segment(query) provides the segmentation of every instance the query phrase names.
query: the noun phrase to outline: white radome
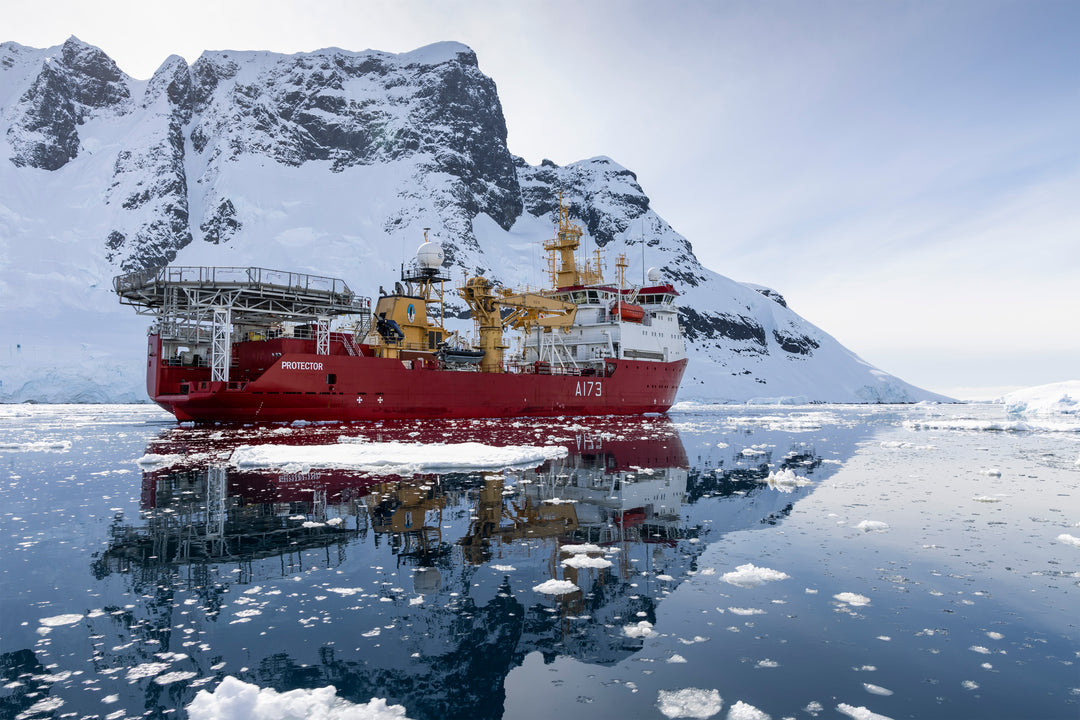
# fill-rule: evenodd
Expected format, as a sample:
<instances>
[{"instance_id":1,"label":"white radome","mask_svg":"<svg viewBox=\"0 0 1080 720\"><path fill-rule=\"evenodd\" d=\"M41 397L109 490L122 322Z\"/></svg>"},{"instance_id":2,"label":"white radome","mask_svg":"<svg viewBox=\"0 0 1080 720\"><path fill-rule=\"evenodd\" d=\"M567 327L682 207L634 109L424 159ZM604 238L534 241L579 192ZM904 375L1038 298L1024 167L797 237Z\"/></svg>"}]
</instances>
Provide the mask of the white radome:
<instances>
[{"instance_id":1,"label":"white radome","mask_svg":"<svg viewBox=\"0 0 1080 720\"><path fill-rule=\"evenodd\" d=\"M443 265L444 259L444 252L440 242L426 242L418 247L416 254L416 261L421 268L426 269L438 269Z\"/></svg>"},{"instance_id":2,"label":"white radome","mask_svg":"<svg viewBox=\"0 0 1080 720\"><path fill-rule=\"evenodd\" d=\"M647 273L647 277L650 282L656 283L660 282L661 278L661 273L659 269L654 267L648 269Z\"/></svg>"}]
</instances>

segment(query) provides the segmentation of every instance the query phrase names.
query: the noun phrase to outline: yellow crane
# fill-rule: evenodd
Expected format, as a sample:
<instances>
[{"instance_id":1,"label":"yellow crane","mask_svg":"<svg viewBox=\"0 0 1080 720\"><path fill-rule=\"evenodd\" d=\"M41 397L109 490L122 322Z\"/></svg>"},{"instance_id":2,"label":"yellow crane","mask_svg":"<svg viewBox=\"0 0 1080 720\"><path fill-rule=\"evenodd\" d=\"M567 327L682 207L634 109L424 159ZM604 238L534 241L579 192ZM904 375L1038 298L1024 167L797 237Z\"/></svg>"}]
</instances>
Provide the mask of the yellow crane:
<instances>
[{"instance_id":1,"label":"yellow crane","mask_svg":"<svg viewBox=\"0 0 1080 720\"><path fill-rule=\"evenodd\" d=\"M512 291L504 289L496 293L492 282L484 277L474 277L468 279L457 292L468 305L478 326L480 348L485 354L479 365L482 372L502 372L503 352L509 347L503 344L503 330L509 327L528 333L535 328L541 328L548 333L557 328L567 331L574 321L577 309L574 303L559 300L537 293ZM509 309L510 313L504 317L502 309Z\"/></svg>"}]
</instances>

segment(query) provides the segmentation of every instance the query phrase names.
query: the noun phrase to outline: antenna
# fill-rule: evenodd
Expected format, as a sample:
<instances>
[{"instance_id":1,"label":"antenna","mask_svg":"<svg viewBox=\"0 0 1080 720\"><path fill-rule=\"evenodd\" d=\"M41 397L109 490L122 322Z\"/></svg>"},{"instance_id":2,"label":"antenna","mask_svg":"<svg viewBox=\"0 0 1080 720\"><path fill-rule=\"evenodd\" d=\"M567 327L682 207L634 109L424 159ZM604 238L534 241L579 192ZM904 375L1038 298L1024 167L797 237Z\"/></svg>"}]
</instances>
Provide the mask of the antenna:
<instances>
[{"instance_id":1,"label":"antenna","mask_svg":"<svg viewBox=\"0 0 1080 720\"><path fill-rule=\"evenodd\" d=\"M645 253L644 219L642 217L641 230L641 238L642 272L642 287L646 287L646 276Z\"/></svg>"}]
</instances>

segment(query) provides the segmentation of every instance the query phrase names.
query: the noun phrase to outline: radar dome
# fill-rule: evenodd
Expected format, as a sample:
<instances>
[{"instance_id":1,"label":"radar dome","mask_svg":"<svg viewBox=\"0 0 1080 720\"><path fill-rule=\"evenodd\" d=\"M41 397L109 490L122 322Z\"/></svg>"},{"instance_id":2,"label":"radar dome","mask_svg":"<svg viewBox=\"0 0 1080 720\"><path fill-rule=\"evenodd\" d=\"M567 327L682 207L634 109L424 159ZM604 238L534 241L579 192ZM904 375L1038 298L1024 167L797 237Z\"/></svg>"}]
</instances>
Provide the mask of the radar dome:
<instances>
[{"instance_id":1,"label":"radar dome","mask_svg":"<svg viewBox=\"0 0 1080 720\"><path fill-rule=\"evenodd\" d=\"M444 260L444 252L440 243L436 242L426 242L418 247L416 254L416 262L422 269L433 270L440 268L443 264Z\"/></svg>"},{"instance_id":2,"label":"radar dome","mask_svg":"<svg viewBox=\"0 0 1080 720\"><path fill-rule=\"evenodd\" d=\"M648 269L647 273L647 277L649 281L655 283L660 282L661 278L661 271L657 268L653 267Z\"/></svg>"}]
</instances>

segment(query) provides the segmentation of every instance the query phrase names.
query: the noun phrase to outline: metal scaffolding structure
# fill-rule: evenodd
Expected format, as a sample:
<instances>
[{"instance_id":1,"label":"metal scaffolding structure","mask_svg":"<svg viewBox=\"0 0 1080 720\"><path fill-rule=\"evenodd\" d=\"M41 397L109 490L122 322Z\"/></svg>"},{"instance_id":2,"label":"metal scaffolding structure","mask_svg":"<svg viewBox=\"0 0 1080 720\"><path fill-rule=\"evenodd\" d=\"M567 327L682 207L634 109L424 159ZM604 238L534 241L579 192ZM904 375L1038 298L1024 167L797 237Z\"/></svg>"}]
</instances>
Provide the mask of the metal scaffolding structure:
<instances>
[{"instance_id":1,"label":"metal scaffolding structure","mask_svg":"<svg viewBox=\"0 0 1080 720\"><path fill-rule=\"evenodd\" d=\"M228 382L229 378L229 369L231 360L232 330L230 306L213 308L213 317L211 355L211 380Z\"/></svg>"},{"instance_id":2,"label":"metal scaffolding structure","mask_svg":"<svg viewBox=\"0 0 1080 720\"><path fill-rule=\"evenodd\" d=\"M370 328L371 300L355 294L342 279L261 268L177 266L131 273L115 277L113 283L120 302L134 307L137 313L156 317L156 329L164 342L210 347L213 380L228 381L233 332L246 328L267 328L276 324L291 322L315 325L319 354L329 354L330 318L347 315L358 316L358 329Z\"/></svg>"}]
</instances>

